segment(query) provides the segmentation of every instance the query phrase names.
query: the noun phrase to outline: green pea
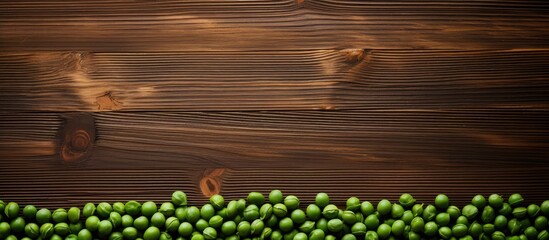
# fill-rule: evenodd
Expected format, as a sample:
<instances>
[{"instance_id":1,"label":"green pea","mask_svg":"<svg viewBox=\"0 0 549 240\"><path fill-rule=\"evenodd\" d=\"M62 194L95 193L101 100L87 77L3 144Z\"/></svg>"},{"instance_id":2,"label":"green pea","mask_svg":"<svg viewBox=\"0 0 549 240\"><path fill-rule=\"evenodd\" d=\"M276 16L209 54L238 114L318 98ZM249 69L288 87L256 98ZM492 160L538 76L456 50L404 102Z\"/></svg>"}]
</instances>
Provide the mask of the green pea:
<instances>
[{"instance_id":1,"label":"green pea","mask_svg":"<svg viewBox=\"0 0 549 240\"><path fill-rule=\"evenodd\" d=\"M406 210L403 214L401 218L401 220L403 220L407 225L411 223L411 222L414 217L413 212L409 210Z\"/></svg>"},{"instance_id":2,"label":"green pea","mask_svg":"<svg viewBox=\"0 0 549 240\"><path fill-rule=\"evenodd\" d=\"M98 204L97 207L96 212L97 210L97 214L100 218L104 219L108 218L110 214L112 211L112 207L109 203L105 202L102 202Z\"/></svg>"},{"instance_id":3,"label":"green pea","mask_svg":"<svg viewBox=\"0 0 549 240\"><path fill-rule=\"evenodd\" d=\"M360 209L363 215L366 216L373 214L375 211L374 205L367 201L365 201L361 203L361 205Z\"/></svg>"},{"instance_id":4,"label":"green pea","mask_svg":"<svg viewBox=\"0 0 549 240\"><path fill-rule=\"evenodd\" d=\"M492 240L505 240L506 238L504 233L499 231L494 231L496 232L492 233Z\"/></svg>"},{"instance_id":5,"label":"green pea","mask_svg":"<svg viewBox=\"0 0 549 240\"><path fill-rule=\"evenodd\" d=\"M446 210L449 205L449 198L444 194L438 194L435 199L435 204L436 208L444 210L445 208Z\"/></svg>"},{"instance_id":6,"label":"green pea","mask_svg":"<svg viewBox=\"0 0 549 240\"><path fill-rule=\"evenodd\" d=\"M187 216L186 214L187 219L185 219L191 223L195 223L200 219L201 215L200 211L197 207L193 206L191 206L187 208Z\"/></svg>"},{"instance_id":7,"label":"green pea","mask_svg":"<svg viewBox=\"0 0 549 240\"><path fill-rule=\"evenodd\" d=\"M319 192L321 193L317 193L315 197L315 203L319 208L323 208L329 204L329 198L328 194L327 194L323 192Z\"/></svg>"},{"instance_id":8,"label":"green pea","mask_svg":"<svg viewBox=\"0 0 549 240\"><path fill-rule=\"evenodd\" d=\"M278 218L276 216L272 215L269 219L264 220L266 225L267 226L273 228L278 225Z\"/></svg>"},{"instance_id":9,"label":"green pea","mask_svg":"<svg viewBox=\"0 0 549 240\"><path fill-rule=\"evenodd\" d=\"M494 231L495 233L495 225L488 223L483 225L483 232L488 235L491 235Z\"/></svg>"},{"instance_id":10,"label":"green pea","mask_svg":"<svg viewBox=\"0 0 549 240\"><path fill-rule=\"evenodd\" d=\"M309 235L309 240L324 240L325 236L325 234L323 230L319 229L314 229Z\"/></svg>"},{"instance_id":11,"label":"green pea","mask_svg":"<svg viewBox=\"0 0 549 240\"><path fill-rule=\"evenodd\" d=\"M19 233L23 232L26 224L25 220L21 217L17 217L11 221L10 226L12 232L15 233Z\"/></svg>"},{"instance_id":12,"label":"green pea","mask_svg":"<svg viewBox=\"0 0 549 240\"><path fill-rule=\"evenodd\" d=\"M356 197L351 197L347 199L346 204L346 210L347 210L355 212L359 210L361 205L361 204L360 200Z\"/></svg>"},{"instance_id":13,"label":"green pea","mask_svg":"<svg viewBox=\"0 0 549 240\"><path fill-rule=\"evenodd\" d=\"M228 218L232 219L233 218L238 214L238 202L235 200L231 200L227 205L226 209L226 213L227 217Z\"/></svg>"},{"instance_id":14,"label":"green pea","mask_svg":"<svg viewBox=\"0 0 549 240\"><path fill-rule=\"evenodd\" d=\"M435 206L431 205L427 205L429 206L426 206L422 213L422 215L423 219L427 221L431 221L435 219L437 211Z\"/></svg>"},{"instance_id":15,"label":"green pea","mask_svg":"<svg viewBox=\"0 0 549 240\"><path fill-rule=\"evenodd\" d=\"M71 207L67 213L67 218L70 223L75 223L79 222L80 218L80 209L77 207ZM55 212L54 213L55 215Z\"/></svg>"},{"instance_id":16,"label":"green pea","mask_svg":"<svg viewBox=\"0 0 549 240\"><path fill-rule=\"evenodd\" d=\"M549 238L549 232L546 230L544 230L540 232L539 233L537 237L538 240L548 240Z\"/></svg>"},{"instance_id":17,"label":"green pea","mask_svg":"<svg viewBox=\"0 0 549 240\"><path fill-rule=\"evenodd\" d=\"M195 234L193 234L191 238L191 240L203 240L205 239L203 235L199 233Z\"/></svg>"},{"instance_id":18,"label":"green pea","mask_svg":"<svg viewBox=\"0 0 549 240\"><path fill-rule=\"evenodd\" d=\"M524 207L518 207L514 209L513 208L512 215L515 217L520 219L526 217L527 215L527 209Z\"/></svg>"},{"instance_id":19,"label":"green pea","mask_svg":"<svg viewBox=\"0 0 549 240\"><path fill-rule=\"evenodd\" d=\"M123 228L125 228L133 226L133 221L134 221L133 217L127 214L123 216L122 216L121 220L121 224Z\"/></svg>"},{"instance_id":20,"label":"green pea","mask_svg":"<svg viewBox=\"0 0 549 240\"><path fill-rule=\"evenodd\" d=\"M93 232L97 230L99 225L100 219L96 216L91 216L87 218L85 222L85 227L91 231Z\"/></svg>"},{"instance_id":21,"label":"green pea","mask_svg":"<svg viewBox=\"0 0 549 240\"><path fill-rule=\"evenodd\" d=\"M132 227L127 227L123 230L122 234L124 238L124 239L133 240L137 238L138 234L138 232L136 228Z\"/></svg>"},{"instance_id":22,"label":"green pea","mask_svg":"<svg viewBox=\"0 0 549 240\"><path fill-rule=\"evenodd\" d=\"M250 235L251 230L251 226L249 222L247 221L241 221L237 226L237 231L239 236L244 237L246 237Z\"/></svg>"},{"instance_id":23,"label":"green pea","mask_svg":"<svg viewBox=\"0 0 549 240\"><path fill-rule=\"evenodd\" d=\"M20 208L18 204L14 202L9 202L5 207L4 211L5 215L8 219L12 219L18 216Z\"/></svg>"},{"instance_id":24,"label":"green pea","mask_svg":"<svg viewBox=\"0 0 549 240\"><path fill-rule=\"evenodd\" d=\"M524 234L526 235L528 239L537 239L538 232L536 228L532 226L529 227L524 230Z\"/></svg>"},{"instance_id":25,"label":"green pea","mask_svg":"<svg viewBox=\"0 0 549 240\"><path fill-rule=\"evenodd\" d=\"M272 240L283 240L283 235L280 231L276 230L272 231L270 238Z\"/></svg>"},{"instance_id":26,"label":"green pea","mask_svg":"<svg viewBox=\"0 0 549 240\"><path fill-rule=\"evenodd\" d=\"M83 230L79 231L78 236L78 240L92 240L92 233L87 229L81 229Z\"/></svg>"},{"instance_id":27,"label":"green pea","mask_svg":"<svg viewBox=\"0 0 549 240\"><path fill-rule=\"evenodd\" d=\"M187 196L184 192L180 191L176 191L172 193L172 203L177 207L183 206L187 206Z\"/></svg>"},{"instance_id":28,"label":"green pea","mask_svg":"<svg viewBox=\"0 0 549 240\"><path fill-rule=\"evenodd\" d=\"M412 208L412 212L414 217L421 216L423 213L423 205L422 203L420 204L414 204Z\"/></svg>"},{"instance_id":29,"label":"green pea","mask_svg":"<svg viewBox=\"0 0 549 240\"><path fill-rule=\"evenodd\" d=\"M180 224L179 220L175 217L169 217L165 222L165 227L166 231L171 232L175 232L177 231Z\"/></svg>"},{"instance_id":30,"label":"green pea","mask_svg":"<svg viewBox=\"0 0 549 240\"><path fill-rule=\"evenodd\" d=\"M292 238L295 240L307 240L308 238L306 234L304 233L300 233L302 232L295 234L296 235Z\"/></svg>"},{"instance_id":31,"label":"green pea","mask_svg":"<svg viewBox=\"0 0 549 240\"><path fill-rule=\"evenodd\" d=\"M388 224L386 225L392 226L392 224L397 220L393 219L389 218L390 219L385 219L383 223Z\"/></svg>"},{"instance_id":32,"label":"green pea","mask_svg":"<svg viewBox=\"0 0 549 240\"><path fill-rule=\"evenodd\" d=\"M401 218L404 213L404 208L400 205L395 203L395 204L392 205L391 213L391 217L395 219Z\"/></svg>"},{"instance_id":33,"label":"green pea","mask_svg":"<svg viewBox=\"0 0 549 240\"><path fill-rule=\"evenodd\" d=\"M547 217L549 217L549 200L546 200L540 205L540 209L543 215Z\"/></svg>"},{"instance_id":34,"label":"green pea","mask_svg":"<svg viewBox=\"0 0 549 240\"><path fill-rule=\"evenodd\" d=\"M149 226L149 222L148 218L144 216L140 216L134 220L133 225L137 230L142 231L146 230Z\"/></svg>"},{"instance_id":35,"label":"green pea","mask_svg":"<svg viewBox=\"0 0 549 240\"><path fill-rule=\"evenodd\" d=\"M378 240L379 238L379 237L376 231L367 231L365 235L365 240Z\"/></svg>"},{"instance_id":36,"label":"green pea","mask_svg":"<svg viewBox=\"0 0 549 240\"><path fill-rule=\"evenodd\" d=\"M336 206L332 204L328 204L328 205L324 207L322 214L325 218L330 219L332 219L338 217L339 211L339 210Z\"/></svg>"},{"instance_id":37,"label":"green pea","mask_svg":"<svg viewBox=\"0 0 549 240\"><path fill-rule=\"evenodd\" d=\"M292 195L289 195L284 198L284 204L288 209L289 210L293 210L299 208L300 201L299 200L296 196Z\"/></svg>"},{"instance_id":38,"label":"green pea","mask_svg":"<svg viewBox=\"0 0 549 240\"><path fill-rule=\"evenodd\" d=\"M248 205L244 211L243 215L244 219L250 222L251 222L254 220L259 218L259 210L257 206L252 204L250 205Z\"/></svg>"},{"instance_id":39,"label":"green pea","mask_svg":"<svg viewBox=\"0 0 549 240\"><path fill-rule=\"evenodd\" d=\"M273 207L270 203L266 203L262 205L259 211L259 216L261 220L265 220L270 218L273 213Z\"/></svg>"},{"instance_id":40,"label":"green pea","mask_svg":"<svg viewBox=\"0 0 549 240\"><path fill-rule=\"evenodd\" d=\"M6 203L4 201L0 200L0 216L2 215L1 213L4 212L6 205Z\"/></svg>"},{"instance_id":41,"label":"green pea","mask_svg":"<svg viewBox=\"0 0 549 240\"><path fill-rule=\"evenodd\" d=\"M341 218L345 224L352 225L356 222L357 222L357 219L354 213L354 212L347 210L345 211L343 211L342 214Z\"/></svg>"},{"instance_id":42,"label":"green pea","mask_svg":"<svg viewBox=\"0 0 549 240\"><path fill-rule=\"evenodd\" d=\"M83 228L83 226L82 222L79 222L75 223L70 223L69 225L69 229L70 233L74 234L78 234Z\"/></svg>"},{"instance_id":43,"label":"green pea","mask_svg":"<svg viewBox=\"0 0 549 240\"><path fill-rule=\"evenodd\" d=\"M156 213L158 209L156 204L155 203L151 201L146 201L148 202L143 203L141 207L141 214L146 217L150 218L151 217Z\"/></svg>"},{"instance_id":44,"label":"green pea","mask_svg":"<svg viewBox=\"0 0 549 240\"><path fill-rule=\"evenodd\" d=\"M108 219L112 224L114 228L118 228L122 223L122 216L117 212L111 212Z\"/></svg>"},{"instance_id":45,"label":"green pea","mask_svg":"<svg viewBox=\"0 0 549 240\"><path fill-rule=\"evenodd\" d=\"M217 232L214 228L210 227L208 227L204 229L203 234L204 238L208 240L213 240L217 238Z\"/></svg>"},{"instance_id":46,"label":"green pea","mask_svg":"<svg viewBox=\"0 0 549 240\"><path fill-rule=\"evenodd\" d=\"M33 239L37 238L40 234L40 230L38 225L34 223L27 223L24 230L26 236L27 236ZM4 235L2 234L0 233L0 235Z\"/></svg>"},{"instance_id":47,"label":"green pea","mask_svg":"<svg viewBox=\"0 0 549 240\"><path fill-rule=\"evenodd\" d=\"M495 209L500 209L503 205L504 201L502 196L498 194L491 194L488 199L488 201L489 205Z\"/></svg>"},{"instance_id":48,"label":"green pea","mask_svg":"<svg viewBox=\"0 0 549 240\"><path fill-rule=\"evenodd\" d=\"M377 210L380 214L384 216L389 214L391 213L392 205L390 201L386 199L383 199L379 201L377 206Z\"/></svg>"},{"instance_id":49,"label":"green pea","mask_svg":"<svg viewBox=\"0 0 549 240\"><path fill-rule=\"evenodd\" d=\"M142 205L139 202L135 201L132 200L125 203L124 209L126 213L134 217L138 216L141 212Z\"/></svg>"},{"instance_id":50,"label":"green pea","mask_svg":"<svg viewBox=\"0 0 549 240\"><path fill-rule=\"evenodd\" d=\"M326 218L322 218L318 220L315 225L316 228L319 229L323 230L325 232L329 231L328 230L327 226L328 220Z\"/></svg>"},{"instance_id":51,"label":"green pea","mask_svg":"<svg viewBox=\"0 0 549 240\"><path fill-rule=\"evenodd\" d=\"M536 217L540 212L540 210L541 210L539 206L535 204L530 204L527 208L527 212L529 217L532 218Z\"/></svg>"},{"instance_id":52,"label":"green pea","mask_svg":"<svg viewBox=\"0 0 549 240\"><path fill-rule=\"evenodd\" d=\"M221 216L217 215L216 215L211 218L210 218L208 222L210 226L217 229L218 228L220 228L223 223L223 218Z\"/></svg>"},{"instance_id":53,"label":"green pea","mask_svg":"<svg viewBox=\"0 0 549 240\"><path fill-rule=\"evenodd\" d=\"M364 217L363 215L360 211L355 213L354 213L356 218L356 222L362 222L364 221Z\"/></svg>"},{"instance_id":54,"label":"green pea","mask_svg":"<svg viewBox=\"0 0 549 240\"><path fill-rule=\"evenodd\" d=\"M444 227L439 228L438 232L440 237L443 239L451 239L452 235L452 230L448 227L444 226Z\"/></svg>"},{"instance_id":55,"label":"green pea","mask_svg":"<svg viewBox=\"0 0 549 240\"><path fill-rule=\"evenodd\" d=\"M514 208L519 207L521 206L524 200L522 196L520 194L516 193L514 194L513 194L508 198L508 202L510 206Z\"/></svg>"},{"instance_id":56,"label":"green pea","mask_svg":"<svg viewBox=\"0 0 549 240\"><path fill-rule=\"evenodd\" d=\"M511 234L511 235L515 235L519 233L522 227L520 223L517 219L512 219L508 221L508 229Z\"/></svg>"},{"instance_id":57,"label":"green pea","mask_svg":"<svg viewBox=\"0 0 549 240\"><path fill-rule=\"evenodd\" d=\"M224 234L222 235L228 236L232 235L236 232L237 226L235 222L233 221L226 221L228 222L224 222L221 227L221 232Z\"/></svg>"},{"instance_id":58,"label":"green pea","mask_svg":"<svg viewBox=\"0 0 549 240\"><path fill-rule=\"evenodd\" d=\"M70 234L66 236L65 239L66 240L78 240L78 236L75 234ZM25 240L31 240L29 239L31 238L27 239ZM24 240L23 238L22 240Z\"/></svg>"},{"instance_id":59,"label":"green pea","mask_svg":"<svg viewBox=\"0 0 549 240\"><path fill-rule=\"evenodd\" d=\"M391 229L392 229L391 231L393 235L398 237L403 236L405 226L406 226L405 222L401 220L397 220L392 224Z\"/></svg>"},{"instance_id":60,"label":"green pea","mask_svg":"<svg viewBox=\"0 0 549 240\"><path fill-rule=\"evenodd\" d=\"M108 239L111 240L122 240L124 238L122 233L120 232L115 232L111 233Z\"/></svg>"},{"instance_id":61,"label":"green pea","mask_svg":"<svg viewBox=\"0 0 549 240\"><path fill-rule=\"evenodd\" d=\"M286 233L291 231L292 229L293 231L294 225L292 219L288 217L285 217L279 221L279 228L282 232L286 232Z\"/></svg>"},{"instance_id":62,"label":"green pea","mask_svg":"<svg viewBox=\"0 0 549 240\"><path fill-rule=\"evenodd\" d=\"M0 238L4 238L8 236L11 232L11 229L10 224L9 224L6 222L0 222Z\"/></svg>"},{"instance_id":63,"label":"green pea","mask_svg":"<svg viewBox=\"0 0 549 240\"><path fill-rule=\"evenodd\" d=\"M246 201L246 199L240 199L236 202L238 203L237 207L238 213L242 213L245 209L247 204Z\"/></svg>"},{"instance_id":64,"label":"green pea","mask_svg":"<svg viewBox=\"0 0 549 240\"><path fill-rule=\"evenodd\" d=\"M186 237L190 236L193 230L193 225L188 222L182 222L179 226L177 230L180 236Z\"/></svg>"},{"instance_id":65,"label":"green pea","mask_svg":"<svg viewBox=\"0 0 549 240\"><path fill-rule=\"evenodd\" d=\"M435 220L436 223L440 226L447 226L450 222L450 215L448 213L442 212L438 214L437 213Z\"/></svg>"},{"instance_id":66,"label":"green pea","mask_svg":"<svg viewBox=\"0 0 549 240\"><path fill-rule=\"evenodd\" d=\"M97 230L98 232L100 237L104 237L110 235L113 229L113 226L111 222L107 220L102 220L101 222L100 220Z\"/></svg>"},{"instance_id":67,"label":"green pea","mask_svg":"<svg viewBox=\"0 0 549 240\"><path fill-rule=\"evenodd\" d=\"M158 228L162 228L165 224L166 219L164 215L162 214L163 213L157 212L153 214L150 221L152 226L154 226Z\"/></svg>"},{"instance_id":68,"label":"green pea","mask_svg":"<svg viewBox=\"0 0 549 240\"><path fill-rule=\"evenodd\" d=\"M352 235L354 234L349 233L347 234L346 234L340 239L345 240L357 240L356 236Z\"/></svg>"},{"instance_id":69,"label":"green pea","mask_svg":"<svg viewBox=\"0 0 549 240\"><path fill-rule=\"evenodd\" d=\"M474 206L480 209L484 208L486 205L486 198L482 195L479 194L474 196L471 202L473 206Z\"/></svg>"},{"instance_id":70,"label":"green pea","mask_svg":"<svg viewBox=\"0 0 549 240\"><path fill-rule=\"evenodd\" d=\"M475 219L478 213L478 208L475 206L470 204L465 206L464 206L462 210L462 215L466 217L466 218L470 220Z\"/></svg>"},{"instance_id":71,"label":"green pea","mask_svg":"<svg viewBox=\"0 0 549 240\"><path fill-rule=\"evenodd\" d=\"M38 210L36 214L36 222L40 225L47 223L48 223L51 221L51 217L52 215L50 211L46 208L41 208L43 209Z\"/></svg>"},{"instance_id":72,"label":"green pea","mask_svg":"<svg viewBox=\"0 0 549 240\"><path fill-rule=\"evenodd\" d=\"M507 226L508 221L506 217L502 215L498 215L495 219L494 221L494 225L497 229L501 230L506 228Z\"/></svg>"},{"instance_id":73,"label":"green pea","mask_svg":"<svg viewBox=\"0 0 549 240\"><path fill-rule=\"evenodd\" d=\"M435 236L438 232L438 225L434 222L430 221L430 222L425 223L424 228L424 234L430 237L431 237Z\"/></svg>"},{"instance_id":74,"label":"green pea","mask_svg":"<svg viewBox=\"0 0 549 240\"><path fill-rule=\"evenodd\" d=\"M379 237L379 238L383 239L387 239L391 233L391 229L392 230L390 226L386 224L381 224L377 229L377 233Z\"/></svg>"},{"instance_id":75,"label":"green pea","mask_svg":"<svg viewBox=\"0 0 549 240\"><path fill-rule=\"evenodd\" d=\"M157 227L153 226L147 228L143 234L143 239L146 240L158 240L160 237L160 231Z\"/></svg>"},{"instance_id":76,"label":"green pea","mask_svg":"<svg viewBox=\"0 0 549 240\"><path fill-rule=\"evenodd\" d=\"M328 230L335 233L339 232L343 230L344 224L342 220L335 218L337 219L332 219L328 221Z\"/></svg>"},{"instance_id":77,"label":"green pea","mask_svg":"<svg viewBox=\"0 0 549 240\"><path fill-rule=\"evenodd\" d=\"M26 219L30 220L35 218L37 211L36 207L33 205L26 205L23 209L23 215Z\"/></svg>"},{"instance_id":78,"label":"green pea","mask_svg":"<svg viewBox=\"0 0 549 240\"><path fill-rule=\"evenodd\" d=\"M467 226L463 224L457 224L452 227L452 232L453 236L458 237L462 237L466 235L468 230Z\"/></svg>"},{"instance_id":79,"label":"green pea","mask_svg":"<svg viewBox=\"0 0 549 240\"><path fill-rule=\"evenodd\" d=\"M287 208L284 204L280 203L278 203L273 206L273 214L277 217L282 217L286 216L287 212Z\"/></svg>"},{"instance_id":80,"label":"green pea","mask_svg":"<svg viewBox=\"0 0 549 240\"><path fill-rule=\"evenodd\" d=\"M448 207L447 212L449 215L450 219L457 219L460 215L461 217L461 212L459 208L456 206L453 205Z\"/></svg>"},{"instance_id":81,"label":"green pea","mask_svg":"<svg viewBox=\"0 0 549 240\"><path fill-rule=\"evenodd\" d=\"M263 204L265 200L265 198L263 194L259 192L250 192L248 195L247 199L249 203L259 206Z\"/></svg>"},{"instance_id":82,"label":"green pea","mask_svg":"<svg viewBox=\"0 0 549 240\"><path fill-rule=\"evenodd\" d=\"M307 217L308 218L315 221L319 219L322 216L320 208L317 205L313 204L309 204L306 209L306 213Z\"/></svg>"},{"instance_id":83,"label":"green pea","mask_svg":"<svg viewBox=\"0 0 549 240\"><path fill-rule=\"evenodd\" d=\"M54 231L54 227L52 223L46 223L41 225L39 231L40 229L40 238L45 239L49 238L53 235Z\"/></svg>"},{"instance_id":84,"label":"green pea","mask_svg":"<svg viewBox=\"0 0 549 240\"><path fill-rule=\"evenodd\" d=\"M306 221L299 226L299 231L308 234L313 230L315 229L315 222L311 221Z\"/></svg>"},{"instance_id":85,"label":"green pea","mask_svg":"<svg viewBox=\"0 0 549 240\"><path fill-rule=\"evenodd\" d=\"M468 232L472 237L477 238L483 233L483 230L482 225L476 222L473 222L469 227Z\"/></svg>"},{"instance_id":86,"label":"green pea","mask_svg":"<svg viewBox=\"0 0 549 240\"><path fill-rule=\"evenodd\" d=\"M61 223L57 223L54 227L54 232L59 235L61 236L65 236L69 234L70 232L69 225L67 223L63 222Z\"/></svg>"},{"instance_id":87,"label":"green pea","mask_svg":"<svg viewBox=\"0 0 549 240\"><path fill-rule=\"evenodd\" d=\"M305 222L306 218L306 216L305 212L300 209L295 209L290 215L290 217L295 224L299 225ZM353 214L353 218L355 218Z\"/></svg>"},{"instance_id":88,"label":"green pea","mask_svg":"<svg viewBox=\"0 0 549 240\"><path fill-rule=\"evenodd\" d=\"M162 213L165 217L169 217L173 216L175 212L175 208L173 204L170 202L166 202L162 204L159 209L158 212Z\"/></svg>"},{"instance_id":89,"label":"green pea","mask_svg":"<svg viewBox=\"0 0 549 240\"><path fill-rule=\"evenodd\" d=\"M544 216L538 216L534 221L534 225L538 231L542 231L542 230L547 228L549 226L548 219Z\"/></svg>"},{"instance_id":90,"label":"green pea","mask_svg":"<svg viewBox=\"0 0 549 240\"><path fill-rule=\"evenodd\" d=\"M365 226L366 224L367 229L377 229L378 225L379 227L380 222L377 216L377 215L374 214L367 216L364 222Z\"/></svg>"},{"instance_id":91,"label":"green pea","mask_svg":"<svg viewBox=\"0 0 549 240\"><path fill-rule=\"evenodd\" d=\"M263 221L259 219L257 219L253 221L250 226L251 231L251 235L255 236L260 235L265 227L265 225Z\"/></svg>"},{"instance_id":92,"label":"green pea","mask_svg":"<svg viewBox=\"0 0 549 240\"><path fill-rule=\"evenodd\" d=\"M508 217L512 214L512 210L511 206L507 203L503 203L502 207L498 210L498 212L500 215L504 215L504 216Z\"/></svg>"},{"instance_id":93,"label":"green pea","mask_svg":"<svg viewBox=\"0 0 549 240\"><path fill-rule=\"evenodd\" d=\"M411 224L411 230L417 233L420 233L424 231L424 222L423 218L419 217L415 217L412 221Z\"/></svg>"},{"instance_id":94,"label":"green pea","mask_svg":"<svg viewBox=\"0 0 549 240\"><path fill-rule=\"evenodd\" d=\"M481 216L481 220L486 223L490 223L494 221L496 214L495 215L495 210L490 206L485 206L485 207L482 212Z\"/></svg>"},{"instance_id":95,"label":"green pea","mask_svg":"<svg viewBox=\"0 0 549 240\"><path fill-rule=\"evenodd\" d=\"M204 220L208 220L215 215L215 208L210 204L204 204L200 210L200 215Z\"/></svg>"},{"instance_id":96,"label":"green pea","mask_svg":"<svg viewBox=\"0 0 549 240\"><path fill-rule=\"evenodd\" d=\"M405 193L399 197L399 202L403 207L408 208L412 207L414 205L416 201L411 194Z\"/></svg>"},{"instance_id":97,"label":"green pea","mask_svg":"<svg viewBox=\"0 0 549 240\"><path fill-rule=\"evenodd\" d=\"M273 190L269 193L269 202L274 205L274 204L281 203L282 203L283 199L283 193L279 190L275 190L277 189Z\"/></svg>"}]
</instances>

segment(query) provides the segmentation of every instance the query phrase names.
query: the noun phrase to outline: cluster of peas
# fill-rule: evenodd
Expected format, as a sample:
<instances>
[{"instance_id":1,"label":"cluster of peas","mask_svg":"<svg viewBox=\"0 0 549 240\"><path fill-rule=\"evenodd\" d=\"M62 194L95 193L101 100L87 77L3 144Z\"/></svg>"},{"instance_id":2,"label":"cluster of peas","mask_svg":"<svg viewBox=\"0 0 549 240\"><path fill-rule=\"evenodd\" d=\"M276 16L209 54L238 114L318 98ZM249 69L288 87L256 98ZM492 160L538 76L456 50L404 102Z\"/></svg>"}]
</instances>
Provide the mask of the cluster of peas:
<instances>
[{"instance_id":1,"label":"cluster of peas","mask_svg":"<svg viewBox=\"0 0 549 240\"><path fill-rule=\"evenodd\" d=\"M361 201L356 197L348 198L344 210L329 202L329 196L325 193L317 193L314 204L310 204L305 208L300 208L300 200L294 195L283 196L280 190L272 190L266 199L264 195L258 192L251 192L246 199L233 200L226 203L222 195L215 195L199 209L195 206L187 206L187 195L180 191L173 192L171 202L162 203L159 207L152 201L141 203L132 200L125 203L118 202L111 204L104 202L98 204L88 203L83 208L57 209L52 212L45 208L38 210L35 206L27 205L22 210L22 215L18 204L13 202L7 204L0 200L0 239L64 239L77 240L106 239L113 240L126 239L163 240L176 239L207 240L220 239L250 239L295 240L340 239L347 240L364 239L368 240L385 239L486 239L549 240L548 226L549 208L549 199L540 205L530 204L525 208L521 194L512 194L506 202L499 194L492 194L487 199L481 195L474 196L470 204L460 208L449 204L449 198L443 194L437 195L433 205L418 204L411 194L402 194L397 202L392 203L385 199L379 201L376 206L367 201Z\"/></svg>"}]
</instances>

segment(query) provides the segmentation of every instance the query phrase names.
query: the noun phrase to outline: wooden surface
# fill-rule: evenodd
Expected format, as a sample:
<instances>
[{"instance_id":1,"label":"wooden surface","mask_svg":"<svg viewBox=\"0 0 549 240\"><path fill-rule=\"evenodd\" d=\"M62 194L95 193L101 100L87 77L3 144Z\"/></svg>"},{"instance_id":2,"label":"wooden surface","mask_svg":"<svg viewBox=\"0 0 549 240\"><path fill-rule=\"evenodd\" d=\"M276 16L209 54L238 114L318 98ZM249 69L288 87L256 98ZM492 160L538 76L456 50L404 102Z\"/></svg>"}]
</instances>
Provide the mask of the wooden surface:
<instances>
[{"instance_id":1,"label":"wooden surface","mask_svg":"<svg viewBox=\"0 0 549 240\"><path fill-rule=\"evenodd\" d=\"M307 202L319 191L328 192L336 203L342 205L347 197L355 195L365 200L396 199L400 193L410 192L420 200L430 202L438 192L446 192L456 204L463 204L476 194L522 192L528 201L538 202L549 197L546 187L549 181L549 1L442 1L438 2L402 1L283 0L269 1L141 1L110 0L106 1L34 1L0 2L0 183L0 199L51 207L80 205L88 201L167 200L174 189L189 193L191 203L200 204L212 193L222 193L228 198L242 198L250 191L268 192L272 187L299 196Z\"/></svg>"}]
</instances>

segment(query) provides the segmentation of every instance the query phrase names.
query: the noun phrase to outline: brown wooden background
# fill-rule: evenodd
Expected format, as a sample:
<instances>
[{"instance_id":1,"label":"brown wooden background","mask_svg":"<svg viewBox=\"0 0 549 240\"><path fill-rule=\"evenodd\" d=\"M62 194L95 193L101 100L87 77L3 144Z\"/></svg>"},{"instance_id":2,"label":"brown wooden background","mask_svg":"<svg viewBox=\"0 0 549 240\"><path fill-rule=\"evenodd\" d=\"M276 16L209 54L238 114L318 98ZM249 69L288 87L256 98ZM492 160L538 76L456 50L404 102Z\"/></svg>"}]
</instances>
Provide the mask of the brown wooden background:
<instances>
[{"instance_id":1,"label":"brown wooden background","mask_svg":"<svg viewBox=\"0 0 549 240\"><path fill-rule=\"evenodd\" d=\"M445 192L460 205L476 194L522 192L528 201L539 202L549 196L549 2L516 0L453 1L271 0L221 0L173 1L169 0L43 1L0 1L0 199L48 207L80 205L87 201L168 200L173 190L188 192L192 204L204 203L206 195L220 191L228 198L244 197L248 191L267 191L277 188L310 201L316 192L325 191L339 204L354 194L363 200L396 199L400 193L410 192L423 201L431 201L437 192Z\"/></svg>"}]
</instances>

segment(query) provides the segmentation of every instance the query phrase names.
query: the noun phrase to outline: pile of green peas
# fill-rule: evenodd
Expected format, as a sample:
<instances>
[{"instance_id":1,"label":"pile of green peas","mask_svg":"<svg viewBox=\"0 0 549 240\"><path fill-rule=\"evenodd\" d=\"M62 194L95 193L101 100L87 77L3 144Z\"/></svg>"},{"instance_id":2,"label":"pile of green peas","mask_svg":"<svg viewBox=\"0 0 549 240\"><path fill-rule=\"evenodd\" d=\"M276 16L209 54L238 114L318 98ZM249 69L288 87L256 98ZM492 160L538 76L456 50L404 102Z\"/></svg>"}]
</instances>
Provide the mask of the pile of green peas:
<instances>
[{"instance_id":1,"label":"pile of green peas","mask_svg":"<svg viewBox=\"0 0 549 240\"><path fill-rule=\"evenodd\" d=\"M418 203L411 194L402 194L398 201L392 202L384 198L375 204L352 197L347 199L345 207L339 207L330 202L329 196L325 193L318 193L313 203L304 206L295 195L284 196L280 190L272 190L267 197L258 192L252 192L244 199L227 201L220 195L213 195L209 202L200 207L187 205L187 195L181 191L173 192L171 202L164 202L159 206L151 201L141 203L136 201L110 203L102 202L97 204L87 203L83 208L73 207L69 209L60 208L53 211L45 208L38 209L32 205L26 205L22 210L17 203L0 201L0 239L82 240L103 239L115 240L128 239L159 240L181 239L201 240L230 239L315 240L331 240L335 239L350 240L363 239L367 240L388 239L438 239L549 240L549 199L539 205L533 204L525 205L521 194L512 194L505 200L501 195L493 194L488 197L477 195L472 198L471 203L460 208L450 204L449 198L443 194L437 195L433 204Z\"/></svg>"}]
</instances>

